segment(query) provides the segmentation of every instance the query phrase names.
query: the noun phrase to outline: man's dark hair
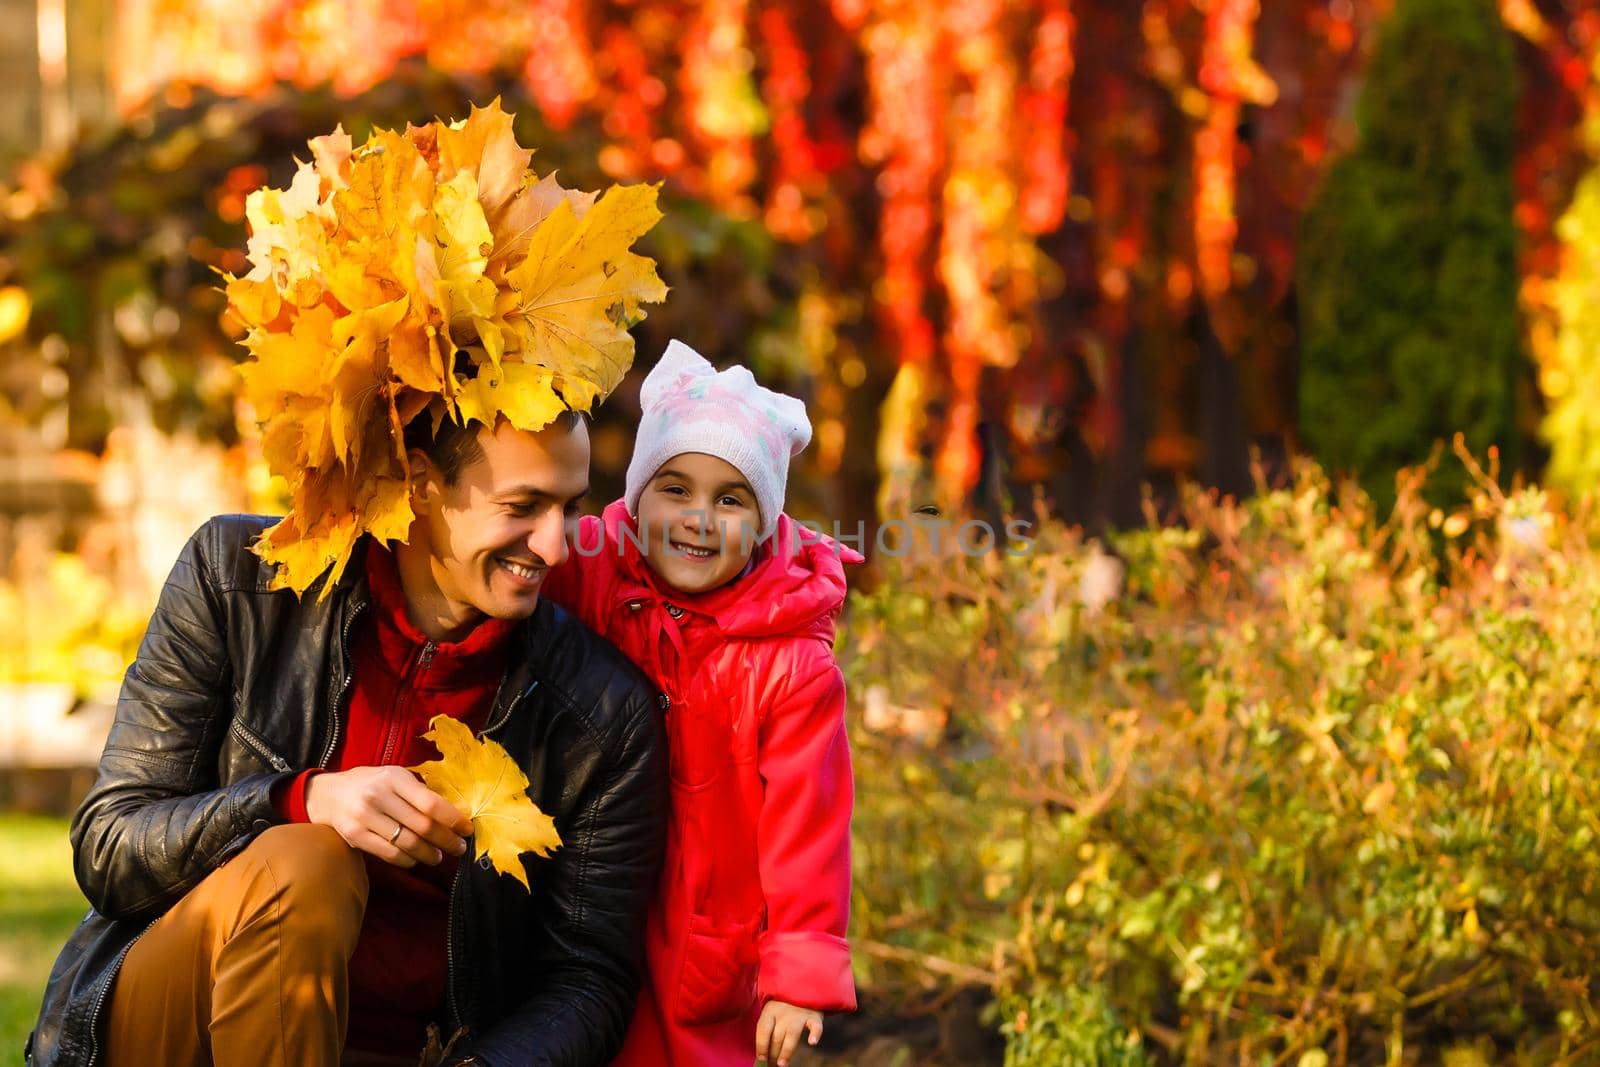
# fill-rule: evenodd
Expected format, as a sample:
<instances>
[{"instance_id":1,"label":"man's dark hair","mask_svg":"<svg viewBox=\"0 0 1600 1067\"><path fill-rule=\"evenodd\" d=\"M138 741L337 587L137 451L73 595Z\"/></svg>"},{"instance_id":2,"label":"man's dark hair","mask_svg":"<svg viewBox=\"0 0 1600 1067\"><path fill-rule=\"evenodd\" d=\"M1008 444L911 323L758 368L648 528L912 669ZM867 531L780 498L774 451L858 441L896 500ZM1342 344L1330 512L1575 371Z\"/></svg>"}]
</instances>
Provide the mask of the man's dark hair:
<instances>
[{"instance_id":1,"label":"man's dark hair","mask_svg":"<svg viewBox=\"0 0 1600 1067\"><path fill-rule=\"evenodd\" d=\"M408 452L413 449L422 451L440 471L446 487L453 487L466 469L484 457L484 452L478 438L481 424L463 424L448 416L441 419L435 432L432 415L424 410L405 427L404 444ZM582 413L566 408L549 424L566 432L574 431L584 418Z\"/></svg>"}]
</instances>

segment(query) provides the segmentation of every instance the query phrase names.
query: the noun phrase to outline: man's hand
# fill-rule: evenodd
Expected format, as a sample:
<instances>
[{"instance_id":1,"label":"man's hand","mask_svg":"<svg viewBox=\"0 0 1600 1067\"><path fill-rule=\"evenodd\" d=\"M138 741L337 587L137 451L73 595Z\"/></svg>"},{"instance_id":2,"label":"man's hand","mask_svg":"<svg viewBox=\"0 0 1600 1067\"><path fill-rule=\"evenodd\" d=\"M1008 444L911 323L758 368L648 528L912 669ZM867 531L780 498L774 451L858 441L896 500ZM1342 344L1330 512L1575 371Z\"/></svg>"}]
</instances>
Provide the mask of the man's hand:
<instances>
[{"instance_id":1,"label":"man's hand","mask_svg":"<svg viewBox=\"0 0 1600 1067\"><path fill-rule=\"evenodd\" d=\"M363 851L398 867L409 868L419 863L437 865L447 851L458 856L466 851L465 837L472 833L471 821L403 767L391 765L312 775L306 786L306 811L311 822L333 827L352 848Z\"/></svg>"},{"instance_id":2,"label":"man's hand","mask_svg":"<svg viewBox=\"0 0 1600 1067\"><path fill-rule=\"evenodd\" d=\"M756 1058L772 1067L788 1067L789 1059L797 1049L802 1033L808 1033L808 1043L814 1046L820 1040L823 1030L823 1015L819 1012L776 1000L768 1000L759 1017L756 1038Z\"/></svg>"}]
</instances>

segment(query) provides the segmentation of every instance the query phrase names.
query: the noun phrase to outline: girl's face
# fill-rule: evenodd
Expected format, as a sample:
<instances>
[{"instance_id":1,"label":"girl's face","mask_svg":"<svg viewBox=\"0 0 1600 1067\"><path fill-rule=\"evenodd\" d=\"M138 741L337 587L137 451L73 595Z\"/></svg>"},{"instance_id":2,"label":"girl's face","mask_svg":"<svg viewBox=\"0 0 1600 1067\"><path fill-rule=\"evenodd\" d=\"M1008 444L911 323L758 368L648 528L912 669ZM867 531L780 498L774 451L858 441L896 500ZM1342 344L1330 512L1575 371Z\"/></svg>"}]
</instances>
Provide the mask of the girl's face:
<instances>
[{"instance_id":1,"label":"girl's face","mask_svg":"<svg viewBox=\"0 0 1600 1067\"><path fill-rule=\"evenodd\" d=\"M686 594L700 593L724 585L740 573L754 551L761 522L753 491L738 470L723 459L700 453L682 453L666 461L646 485L640 497L637 517L646 560L657 576L672 589Z\"/></svg>"}]
</instances>

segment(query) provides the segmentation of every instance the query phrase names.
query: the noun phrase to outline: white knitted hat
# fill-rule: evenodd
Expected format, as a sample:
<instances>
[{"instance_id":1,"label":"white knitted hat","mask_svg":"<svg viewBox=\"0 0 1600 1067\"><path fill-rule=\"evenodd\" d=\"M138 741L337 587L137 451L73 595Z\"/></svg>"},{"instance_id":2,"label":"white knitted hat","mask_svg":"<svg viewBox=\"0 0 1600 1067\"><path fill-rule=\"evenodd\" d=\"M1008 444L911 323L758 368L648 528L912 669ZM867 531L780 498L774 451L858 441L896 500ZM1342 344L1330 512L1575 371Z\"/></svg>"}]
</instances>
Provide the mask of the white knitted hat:
<instances>
[{"instance_id":1,"label":"white knitted hat","mask_svg":"<svg viewBox=\"0 0 1600 1067\"><path fill-rule=\"evenodd\" d=\"M643 488L668 460L683 453L703 453L723 459L744 475L757 499L763 540L774 531L785 500L789 460L807 446L813 433L802 400L760 386L747 368L740 366L720 371L690 347L674 339L643 383L641 395L642 414L632 458L626 475L625 506L636 517Z\"/></svg>"}]
</instances>

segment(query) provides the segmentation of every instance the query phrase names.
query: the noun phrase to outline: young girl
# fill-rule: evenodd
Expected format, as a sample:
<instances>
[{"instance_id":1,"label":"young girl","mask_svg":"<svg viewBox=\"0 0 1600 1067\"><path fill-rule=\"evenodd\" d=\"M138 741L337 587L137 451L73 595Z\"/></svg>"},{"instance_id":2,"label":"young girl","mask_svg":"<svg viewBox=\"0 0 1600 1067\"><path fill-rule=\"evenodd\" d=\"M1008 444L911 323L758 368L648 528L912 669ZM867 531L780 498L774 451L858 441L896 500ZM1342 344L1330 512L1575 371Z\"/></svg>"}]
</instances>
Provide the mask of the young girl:
<instances>
[{"instance_id":1,"label":"young girl","mask_svg":"<svg viewBox=\"0 0 1600 1067\"><path fill-rule=\"evenodd\" d=\"M849 824L854 795L844 723L844 685L830 648L846 588L843 565L862 558L825 537L806 535L782 512L789 459L807 445L812 431L801 401L760 387L744 367L719 372L690 348L674 340L642 386L643 411L623 499L582 522L568 562L548 575L543 593L576 613L642 667L671 699L666 718L673 805L665 870L647 928L647 979L618 1065L629 1067L748 1067L753 1057L785 1067L804 1033L814 1045L823 1031L823 1012L854 1011L855 995L845 937L850 887Z\"/></svg>"}]
</instances>

